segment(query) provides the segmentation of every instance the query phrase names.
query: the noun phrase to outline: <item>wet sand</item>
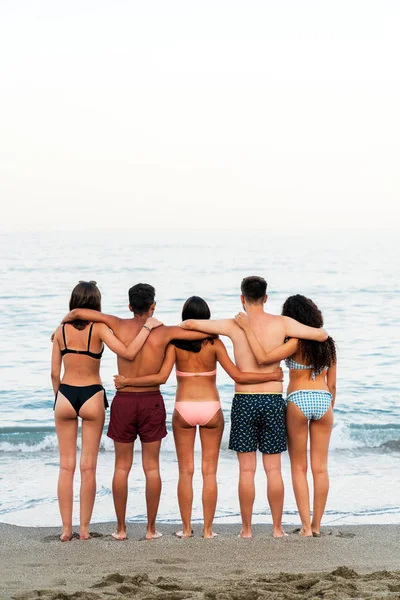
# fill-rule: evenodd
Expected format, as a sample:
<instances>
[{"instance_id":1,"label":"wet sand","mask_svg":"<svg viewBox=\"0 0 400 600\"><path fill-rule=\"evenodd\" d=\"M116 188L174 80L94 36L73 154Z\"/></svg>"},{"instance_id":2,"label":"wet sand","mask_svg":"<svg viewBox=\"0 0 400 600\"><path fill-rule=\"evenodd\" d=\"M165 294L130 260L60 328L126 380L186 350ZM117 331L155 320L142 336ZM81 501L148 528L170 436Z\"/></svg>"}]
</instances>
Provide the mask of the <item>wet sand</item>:
<instances>
[{"instance_id":1,"label":"wet sand","mask_svg":"<svg viewBox=\"0 0 400 600\"><path fill-rule=\"evenodd\" d=\"M99 600L133 598L140 600L164 599L169 600L201 599L206 600L255 600L262 598L281 600L336 598L400 599L400 525L350 526L324 528L322 538L303 539L293 532L294 527L287 527L290 536L275 541L271 536L271 528L263 525L255 526L253 540L238 539L239 525L219 525L214 528L221 535L213 540L202 540L200 527L195 528L195 538L180 540L173 535L178 525L160 523L157 528L164 534L162 538L152 541L140 541L145 531L143 524L133 524L128 527L129 540L117 543L110 535L114 524L99 524L92 527L95 537L85 543L75 539L68 543L58 541L59 530L55 528L27 528L0 524L0 598L22 600L36 599L53 600Z\"/></svg>"}]
</instances>

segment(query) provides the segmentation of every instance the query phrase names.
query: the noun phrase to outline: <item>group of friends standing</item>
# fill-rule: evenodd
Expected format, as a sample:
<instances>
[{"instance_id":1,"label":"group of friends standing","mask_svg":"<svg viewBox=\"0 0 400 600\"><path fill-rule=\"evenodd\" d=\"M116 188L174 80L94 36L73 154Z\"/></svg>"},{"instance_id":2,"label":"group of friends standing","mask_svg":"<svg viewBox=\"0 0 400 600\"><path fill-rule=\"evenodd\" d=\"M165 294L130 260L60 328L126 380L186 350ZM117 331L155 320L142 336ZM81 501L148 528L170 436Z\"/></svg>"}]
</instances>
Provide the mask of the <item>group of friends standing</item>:
<instances>
[{"instance_id":1,"label":"group of friends standing","mask_svg":"<svg viewBox=\"0 0 400 600\"><path fill-rule=\"evenodd\" d=\"M51 375L55 396L54 411L60 454L58 497L62 523L61 541L72 539L73 482L77 452L78 416L82 419L80 514L80 540L90 538L89 527L96 494L96 469L98 453L108 403L100 377L100 361L105 345L117 354L118 374L114 378L117 391L112 403L107 435L115 442L115 467L112 486L117 525L113 538L125 540L129 474L132 467L135 441L139 436L142 447L142 464L146 482L147 528L146 540L162 537L155 527L162 486L159 465L161 441L167 435L165 406L160 390L175 365L177 384L172 426L178 461L179 475L177 495L183 527L175 534L183 539L193 535L191 519L193 497L194 445L198 425L202 452L204 538L214 538L213 523L217 502L217 468L224 423L216 381L217 362L235 382L235 393L232 404L229 448L237 453L239 464L239 499L242 523L240 537L250 538L255 489L254 482L258 450L261 454L267 479L267 496L271 512L274 538L286 536L282 524L284 488L281 470L281 454L288 446L294 492L302 525L300 536L318 536L329 489L327 463L336 389L336 344L323 328L322 314L313 301L301 295L290 296L284 303L281 316L266 313L267 283L261 276L243 278L240 298L244 310L231 319L211 320L210 308L202 298L193 295L183 305L181 326L166 326L152 316L156 307L154 286L140 283L129 289L129 309L134 315L124 319L101 312L101 295L95 281L80 281L72 291L68 314L54 334ZM311 517L307 469L308 443L314 488L313 508ZM283 396L281 360L286 360L290 375L286 400ZM229 337L233 344L235 364L231 360L219 335Z\"/></svg>"}]
</instances>

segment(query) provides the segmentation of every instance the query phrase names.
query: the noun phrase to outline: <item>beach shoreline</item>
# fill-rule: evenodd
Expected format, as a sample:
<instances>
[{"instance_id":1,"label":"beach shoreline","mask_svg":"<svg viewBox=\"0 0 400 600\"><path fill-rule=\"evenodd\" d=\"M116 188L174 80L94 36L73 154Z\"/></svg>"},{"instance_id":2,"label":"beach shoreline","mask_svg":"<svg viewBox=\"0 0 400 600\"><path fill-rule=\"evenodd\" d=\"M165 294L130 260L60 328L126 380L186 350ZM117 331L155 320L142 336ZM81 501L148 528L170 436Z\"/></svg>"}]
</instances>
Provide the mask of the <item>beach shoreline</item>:
<instances>
[{"instance_id":1,"label":"beach shoreline","mask_svg":"<svg viewBox=\"0 0 400 600\"><path fill-rule=\"evenodd\" d=\"M288 538L273 540L270 526L255 524L253 540L238 539L240 524L218 525L214 528L220 535L212 540L201 539L201 525L195 525L195 537L181 541L173 534L180 526L170 523L159 523L157 527L164 537L153 541L141 541L145 533L145 523L128 523L128 540L119 543L109 535L114 531L115 523L92 524L94 537L85 543L76 539L64 544L58 540L60 528L22 527L0 523L0 570L2 574L0 596L2 600L40 598L48 600L87 598L91 600L131 597L142 599L160 598L174 600L190 598L214 600L272 598L355 597L398 598L400 593L400 525L369 525L323 527L321 538L300 538L293 527L287 527Z\"/></svg>"}]
</instances>

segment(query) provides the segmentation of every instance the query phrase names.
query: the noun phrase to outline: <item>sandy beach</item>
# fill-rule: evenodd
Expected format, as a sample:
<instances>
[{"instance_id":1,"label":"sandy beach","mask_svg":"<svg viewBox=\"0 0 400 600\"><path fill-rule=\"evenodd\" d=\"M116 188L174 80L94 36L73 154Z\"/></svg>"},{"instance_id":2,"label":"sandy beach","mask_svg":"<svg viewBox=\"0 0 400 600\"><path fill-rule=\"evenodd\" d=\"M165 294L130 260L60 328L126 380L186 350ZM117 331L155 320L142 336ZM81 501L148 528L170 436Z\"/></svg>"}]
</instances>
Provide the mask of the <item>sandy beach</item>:
<instances>
[{"instance_id":1,"label":"sandy beach","mask_svg":"<svg viewBox=\"0 0 400 600\"><path fill-rule=\"evenodd\" d=\"M271 528L262 525L254 526L254 540L238 539L239 525L221 525L216 528L220 536L213 540L202 540L198 526L192 539L180 540L174 536L175 524L158 524L163 537L154 541L140 541L145 531L143 524L131 524L128 528L129 539L123 543L115 541L110 536L114 524L104 523L92 526L93 538L85 543L76 539L64 544L58 541L58 528L29 528L0 524L0 568L1 574L0 599L21 599L42 598L50 600L82 599L97 600L119 598L182 600L186 599L235 600L318 598L400 598L400 525L385 525L326 527L321 538L303 539L296 534L293 527L287 527L289 537L275 541L271 536Z\"/></svg>"}]
</instances>

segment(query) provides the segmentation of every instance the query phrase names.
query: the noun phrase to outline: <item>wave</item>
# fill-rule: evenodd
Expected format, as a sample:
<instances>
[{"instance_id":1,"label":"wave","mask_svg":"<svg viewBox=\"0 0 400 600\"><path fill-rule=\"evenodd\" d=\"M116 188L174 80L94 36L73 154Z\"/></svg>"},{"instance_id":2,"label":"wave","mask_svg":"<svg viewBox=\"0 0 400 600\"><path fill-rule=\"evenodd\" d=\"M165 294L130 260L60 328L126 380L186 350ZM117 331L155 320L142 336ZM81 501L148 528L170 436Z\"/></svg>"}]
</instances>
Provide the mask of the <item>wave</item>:
<instances>
[{"instance_id":1,"label":"wave","mask_svg":"<svg viewBox=\"0 0 400 600\"><path fill-rule=\"evenodd\" d=\"M340 423L334 427L330 444L330 451L346 451L351 450L380 451L385 450L391 452L400 452L400 427L396 424L367 424L363 425L359 424L354 424Z\"/></svg>"},{"instance_id":2,"label":"wave","mask_svg":"<svg viewBox=\"0 0 400 600\"><path fill-rule=\"evenodd\" d=\"M11 441L0 441L0 453L26 453L28 454L44 452L58 452L58 442L56 434L45 435L41 440L34 440L20 441L16 438ZM100 451L113 451L114 448L112 440L102 435L100 446ZM80 451L81 448L81 440L79 436L78 439L77 446Z\"/></svg>"},{"instance_id":3,"label":"wave","mask_svg":"<svg viewBox=\"0 0 400 600\"><path fill-rule=\"evenodd\" d=\"M346 451L400 453L400 426L396 424L353 424L339 423L334 427L329 450L340 452ZM19 453L58 452L58 443L54 428L46 426L41 428L27 427L0 428L0 453ZM162 453L175 453L175 446L171 430L162 443ZM114 450L113 441L103 433L100 445L100 451L109 452ZM222 451L228 450L230 428L228 423L224 432L221 447ZM201 447L199 437L197 435L195 450L199 451ZM78 449L81 449L81 439L78 435ZM140 443L137 449L140 451Z\"/></svg>"}]
</instances>

